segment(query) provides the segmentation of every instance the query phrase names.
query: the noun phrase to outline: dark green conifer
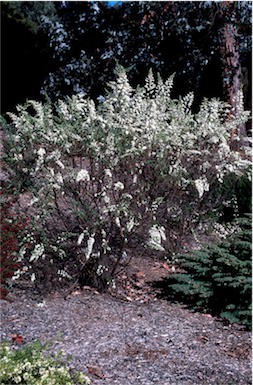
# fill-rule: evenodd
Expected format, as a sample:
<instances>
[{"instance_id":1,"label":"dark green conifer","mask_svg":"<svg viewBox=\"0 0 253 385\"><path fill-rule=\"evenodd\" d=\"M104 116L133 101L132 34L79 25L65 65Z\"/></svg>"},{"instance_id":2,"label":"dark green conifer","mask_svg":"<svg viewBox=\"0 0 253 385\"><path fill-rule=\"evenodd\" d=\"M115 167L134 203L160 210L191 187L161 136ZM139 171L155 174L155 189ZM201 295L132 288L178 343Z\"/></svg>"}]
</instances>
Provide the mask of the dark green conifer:
<instances>
[{"instance_id":1,"label":"dark green conifer","mask_svg":"<svg viewBox=\"0 0 253 385\"><path fill-rule=\"evenodd\" d=\"M210 311L214 314L223 318L231 322L241 323L251 328L251 295L252 285L251 272L252 264L251 260L252 252L252 248L251 215L247 214L245 217L238 219L236 223L238 227L234 233L221 242L208 245L199 250L195 250L189 254L181 254L177 256L177 265L183 270L169 275L166 279L166 293L170 298L174 298L190 304L196 309L203 311Z\"/></svg>"}]
</instances>

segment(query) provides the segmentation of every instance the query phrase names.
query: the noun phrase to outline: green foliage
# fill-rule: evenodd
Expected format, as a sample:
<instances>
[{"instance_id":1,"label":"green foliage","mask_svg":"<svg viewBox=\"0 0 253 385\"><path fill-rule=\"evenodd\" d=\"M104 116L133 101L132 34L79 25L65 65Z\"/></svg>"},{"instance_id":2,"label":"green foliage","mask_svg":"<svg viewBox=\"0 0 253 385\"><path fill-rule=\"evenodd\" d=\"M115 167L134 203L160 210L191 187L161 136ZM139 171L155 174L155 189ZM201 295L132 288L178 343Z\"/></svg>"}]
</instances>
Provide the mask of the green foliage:
<instances>
[{"instance_id":1,"label":"green foliage","mask_svg":"<svg viewBox=\"0 0 253 385\"><path fill-rule=\"evenodd\" d=\"M252 184L250 178L248 178L244 175L239 179L235 185L235 193L237 200L238 208L238 212L241 217L244 213L252 212Z\"/></svg>"},{"instance_id":2,"label":"green foliage","mask_svg":"<svg viewBox=\"0 0 253 385\"><path fill-rule=\"evenodd\" d=\"M44 2L40 1L36 2L28 1L19 1L17 2L3 1L1 5L1 9L2 17L7 19L12 20L17 24L21 24L22 25L33 34L37 34L38 30L41 29L41 17L46 15L53 20L55 19L55 12L56 14L55 6L53 2Z\"/></svg>"},{"instance_id":3,"label":"green foliage","mask_svg":"<svg viewBox=\"0 0 253 385\"><path fill-rule=\"evenodd\" d=\"M168 296L192 304L194 308L212 312L217 315L231 322L241 323L251 328L251 292L252 288L251 279L251 265L252 247L251 214L241 218L236 221L236 229L234 233L221 242L208 245L200 250L196 250L188 254L181 254L177 256L176 263L183 272L170 274L165 280L165 291Z\"/></svg>"},{"instance_id":4,"label":"green foliage","mask_svg":"<svg viewBox=\"0 0 253 385\"><path fill-rule=\"evenodd\" d=\"M232 222L236 217L240 217L247 213L252 212L252 190L251 175L246 175L237 176L233 174L225 176L223 183L220 187L220 191L216 191L215 193L217 197L221 195L224 197L222 202L220 206L217 211L218 215L217 219L218 219L220 223L225 223Z\"/></svg>"},{"instance_id":5,"label":"green foliage","mask_svg":"<svg viewBox=\"0 0 253 385\"><path fill-rule=\"evenodd\" d=\"M16 384L29 385L86 385L90 384L90 380L86 376L79 372L73 373L62 363L60 358L61 354L54 358L44 354L45 348L39 341L37 341L17 349L13 349L8 345L3 342L0 346L0 381L1 385L12 385Z\"/></svg>"}]
</instances>

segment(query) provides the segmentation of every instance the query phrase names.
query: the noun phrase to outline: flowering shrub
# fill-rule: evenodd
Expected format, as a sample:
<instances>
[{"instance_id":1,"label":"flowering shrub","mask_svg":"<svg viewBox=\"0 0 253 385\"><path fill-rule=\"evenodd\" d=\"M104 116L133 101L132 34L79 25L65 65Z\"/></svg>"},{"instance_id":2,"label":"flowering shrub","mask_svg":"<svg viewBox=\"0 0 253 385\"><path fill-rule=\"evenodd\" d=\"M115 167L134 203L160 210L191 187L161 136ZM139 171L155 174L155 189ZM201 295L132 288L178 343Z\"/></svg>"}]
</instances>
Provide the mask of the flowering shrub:
<instances>
[{"instance_id":1,"label":"flowering shrub","mask_svg":"<svg viewBox=\"0 0 253 385\"><path fill-rule=\"evenodd\" d=\"M21 234L23 230L27 225L27 220L23 218L18 218L12 209L14 205L14 201L6 200L7 198L1 193L1 212L0 235L1 233L0 240L0 298L6 298L8 293L7 284L7 280L12 277L17 269L21 267L20 263L18 261L18 257L19 245Z\"/></svg>"},{"instance_id":2,"label":"flowering shrub","mask_svg":"<svg viewBox=\"0 0 253 385\"><path fill-rule=\"evenodd\" d=\"M96 106L92 100L86 99L80 94L58 101L57 106L30 101L26 105L17 107L17 114L9 113L15 131L9 126L6 145L7 160L14 170L21 189L29 191L31 195L30 204L34 211L33 250L28 252L22 247L21 254L32 262L42 259L50 264L61 260L62 268L58 271L61 276L68 276L67 263L78 270L84 284L91 283L100 288L104 288L113 276L127 247L131 244L132 234L139 234L139 241L152 246L160 242L162 251L173 252L178 248L181 236L195 226L222 202L223 197L217 193L226 177L232 174L237 178L247 174L250 164L247 158L247 149L233 150L229 148L230 132L235 126L248 119L248 113L243 111L242 100L238 101L238 114L227 122L229 106L215 99L203 101L198 113L194 115L191 111L193 95L189 94L177 100L172 100L170 94L174 78L163 81L160 77L156 82L151 72L147 78L145 85L135 90L130 86L125 71L118 67L117 79L109 84L110 90L104 99Z\"/></svg>"},{"instance_id":3,"label":"flowering shrub","mask_svg":"<svg viewBox=\"0 0 253 385\"><path fill-rule=\"evenodd\" d=\"M90 380L80 372L73 374L69 370L58 358L53 358L49 356L45 356L42 352L44 348L39 342L34 342L33 344L25 346L16 350L12 350L7 344L0 344L0 381L2 385L20 384L25 385L86 385L90 384Z\"/></svg>"}]
</instances>

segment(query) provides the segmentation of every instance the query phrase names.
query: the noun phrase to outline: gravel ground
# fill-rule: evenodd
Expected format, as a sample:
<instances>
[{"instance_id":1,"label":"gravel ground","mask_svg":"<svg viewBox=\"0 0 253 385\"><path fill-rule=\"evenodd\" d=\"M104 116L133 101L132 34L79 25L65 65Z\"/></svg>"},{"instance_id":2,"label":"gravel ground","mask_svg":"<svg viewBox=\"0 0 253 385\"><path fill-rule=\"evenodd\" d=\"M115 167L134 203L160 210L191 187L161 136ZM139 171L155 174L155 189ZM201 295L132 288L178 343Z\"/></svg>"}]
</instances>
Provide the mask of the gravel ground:
<instances>
[{"instance_id":1,"label":"gravel ground","mask_svg":"<svg viewBox=\"0 0 253 385\"><path fill-rule=\"evenodd\" d=\"M13 302L0 301L1 321L1 339L10 340L10 334L15 333L22 335L26 343L38 338L42 341L51 341L53 352L63 348L67 354L71 354L74 360L71 365L87 374L95 385L198 385L240 385L251 384L251 334L238 326L227 326L213 317L192 312L178 304L172 304L164 300L157 299L151 296L149 301L139 301L138 297L128 301L117 298L109 294L100 294L93 290L76 291L65 299L59 295L49 295L43 299L24 290L14 288L11 294Z\"/></svg>"}]
</instances>

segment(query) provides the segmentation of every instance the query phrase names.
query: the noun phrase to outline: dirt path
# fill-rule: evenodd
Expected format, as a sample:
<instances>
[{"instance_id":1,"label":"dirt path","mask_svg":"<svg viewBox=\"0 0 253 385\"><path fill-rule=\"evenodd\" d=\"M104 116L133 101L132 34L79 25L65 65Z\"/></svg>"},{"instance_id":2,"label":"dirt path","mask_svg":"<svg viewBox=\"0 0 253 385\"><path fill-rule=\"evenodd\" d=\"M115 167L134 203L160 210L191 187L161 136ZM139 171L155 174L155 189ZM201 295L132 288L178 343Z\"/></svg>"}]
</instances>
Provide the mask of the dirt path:
<instances>
[{"instance_id":1,"label":"dirt path","mask_svg":"<svg viewBox=\"0 0 253 385\"><path fill-rule=\"evenodd\" d=\"M151 258L147 258L144 265L142 260L134 260L127 273L121 274L118 293L100 294L91 289L77 290L65 299L57 292L44 298L40 297L29 288L23 289L21 284L13 289L11 294L13 302L0 301L1 307L1 331L3 339L10 339L9 334L18 333L22 335L27 343L39 337L42 341L52 340L52 351L63 349L74 358L72 365L90 376L94 385L209 385L244 385L251 384L251 334L236 326L227 326L212 317L192 312L178 304L173 304L156 298L156 294L147 283L151 276L159 277L167 273L168 266Z\"/></svg>"}]
</instances>

